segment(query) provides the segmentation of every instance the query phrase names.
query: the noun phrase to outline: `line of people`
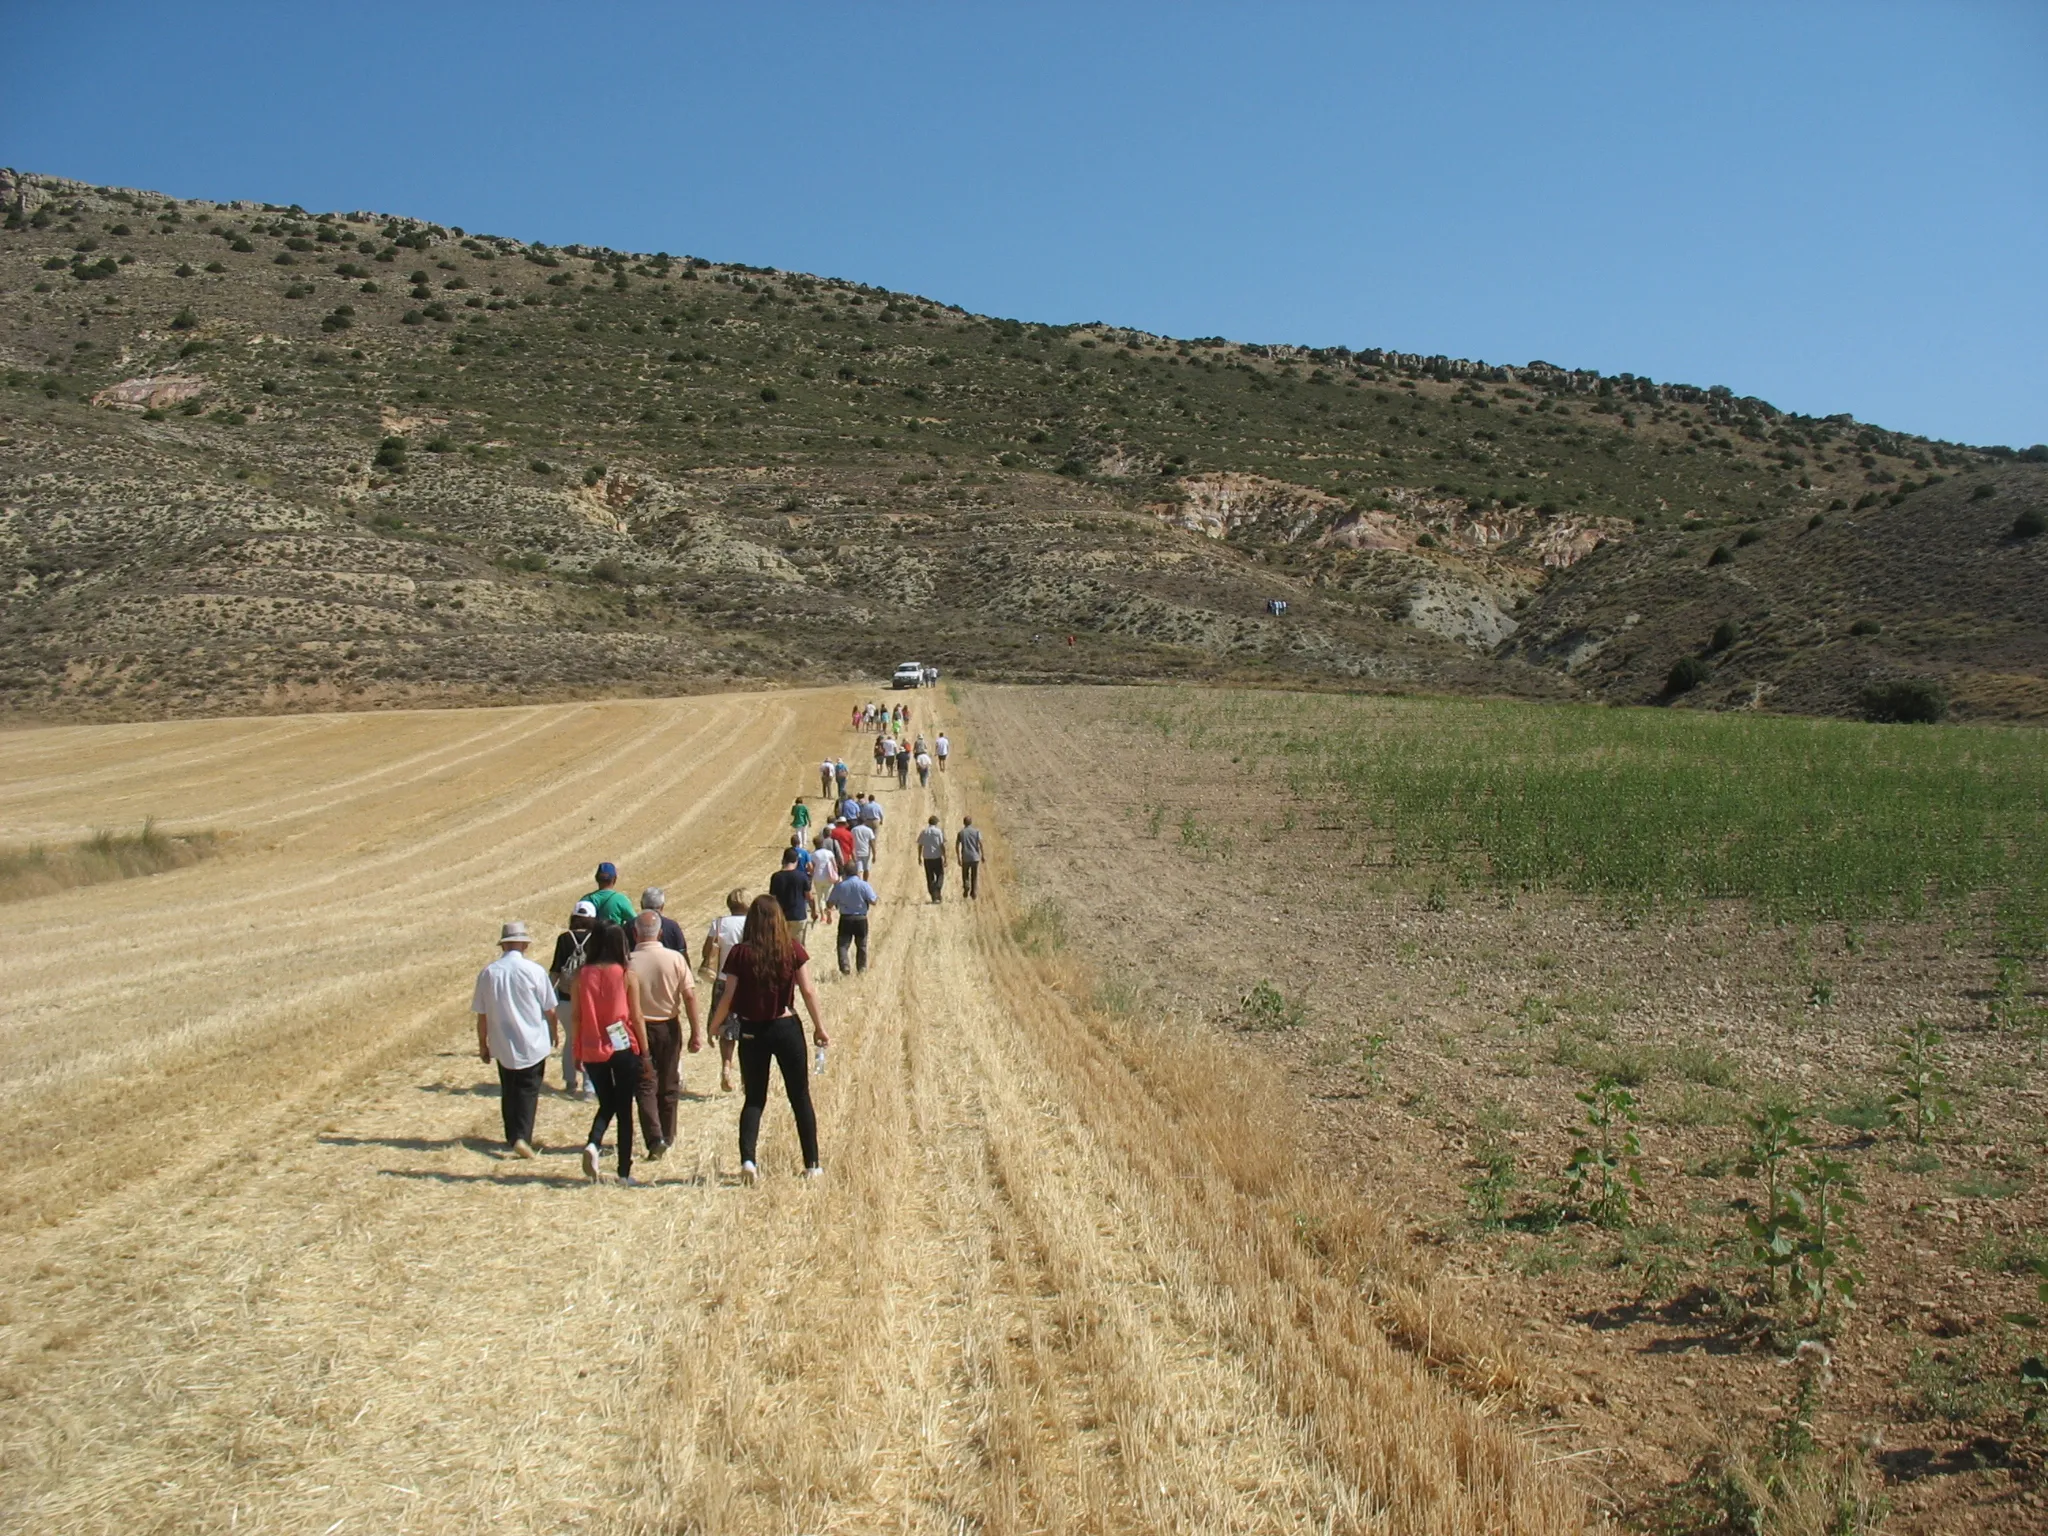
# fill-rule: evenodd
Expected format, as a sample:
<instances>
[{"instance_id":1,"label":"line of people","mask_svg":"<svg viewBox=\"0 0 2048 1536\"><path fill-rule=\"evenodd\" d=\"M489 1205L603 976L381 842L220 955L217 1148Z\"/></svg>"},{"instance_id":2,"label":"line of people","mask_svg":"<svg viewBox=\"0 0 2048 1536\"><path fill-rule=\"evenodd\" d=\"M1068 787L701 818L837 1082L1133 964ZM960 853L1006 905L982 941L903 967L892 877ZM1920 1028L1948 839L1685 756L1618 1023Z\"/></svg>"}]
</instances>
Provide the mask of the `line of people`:
<instances>
[{"instance_id":1,"label":"line of people","mask_svg":"<svg viewBox=\"0 0 2048 1536\"><path fill-rule=\"evenodd\" d=\"M725 912L708 923L696 962L714 978L709 1009L701 1009L684 929L666 913L666 893L658 886L643 890L638 909L618 888L618 869L609 860L597 866L594 889L576 902L545 969L527 957L532 939L523 921L502 925L498 959L478 973L472 995L479 1056L498 1067L505 1143L515 1157L537 1156L534 1125L549 1058L560 1049L564 1093L595 1103L581 1155L584 1175L596 1182L604 1140L616 1128L618 1181L634 1186L635 1116L649 1162L664 1158L675 1140L683 1054L703 1052L708 1034L719 1046L721 1092L732 1092L735 1063L744 1093L740 1122L741 1179L755 1181L758 1130L773 1070L779 1068L799 1133L806 1178L820 1175L816 1119L796 999L802 997L821 1071L829 1039L805 944L815 923L835 927L837 966L843 975L860 975L869 967L871 914L882 898L871 881L887 813L875 794L844 795L845 764L833 759L820 772L836 794L829 823L812 833L812 811L801 795L792 803L790 839L764 893L730 890ZM931 902L943 901L949 840L933 814L915 839ZM952 841L964 899L977 899L985 850L982 833L966 815Z\"/></svg>"}]
</instances>

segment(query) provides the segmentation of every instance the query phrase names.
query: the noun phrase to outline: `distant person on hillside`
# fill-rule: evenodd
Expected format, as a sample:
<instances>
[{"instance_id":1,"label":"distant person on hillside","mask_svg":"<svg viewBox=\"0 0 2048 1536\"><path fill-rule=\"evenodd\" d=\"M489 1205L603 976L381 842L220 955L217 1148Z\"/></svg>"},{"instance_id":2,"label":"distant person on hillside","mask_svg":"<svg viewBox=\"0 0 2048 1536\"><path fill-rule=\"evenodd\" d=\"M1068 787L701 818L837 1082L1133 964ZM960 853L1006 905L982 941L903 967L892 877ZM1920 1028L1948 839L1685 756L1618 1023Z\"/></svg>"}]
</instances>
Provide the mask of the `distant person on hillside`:
<instances>
[{"instance_id":1,"label":"distant person on hillside","mask_svg":"<svg viewBox=\"0 0 2048 1536\"><path fill-rule=\"evenodd\" d=\"M899 753L897 761L898 788L907 788L912 762L911 755L907 749Z\"/></svg>"},{"instance_id":2,"label":"distant person on hillside","mask_svg":"<svg viewBox=\"0 0 2048 1536\"><path fill-rule=\"evenodd\" d=\"M864 820L852 828L853 848L852 869L865 879L870 873L872 868L877 835L876 827Z\"/></svg>"},{"instance_id":3,"label":"distant person on hillside","mask_svg":"<svg viewBox=\"0 0 2048 1536\"><path fill-rule=\"evenodd\" d=\"M937 815L930 815L926 826L917 834L917 847L924 868L930 900L934 903L942 901L946 861L946 840Z\"/></svg>"},{"instance_id":4,"label":"distant person on hillside","mask_svg":"<svg viewBox=\"0 0 2048 1536\"><path fill-rule=\"evenodd\" d=\"M811 875L813 896L812 909L814 915L829 924L832 919L831 909L822 903L839 877L839 865L837 844L829 835L822 833L818 836L812 855Z\"/></svg>"},{"instance_id":5,"label":"distant person on hillside","mask_svg":"<svg viewBox=\"0 0 2048 1536\"><path fill-rule=\"evenodd\" d=\"M972 816L964 816L962 826L955 839L961 870L963 896L967 899L978 899L979 871L984 859L984 849L981 830L973 825Z\"/></svg>"},{"instance_id":6,"label":"distant person on hillside","mask_svg":"<svg viewBox=\"0 0 2048 1536\"><path fill-rule=\"evenodd\" d=\"M859 970L864 973L868 963L869 931L869 913L879 897L874 887L858 874L844 873L828 895L827 902L839 915L837 946L838 967L842 974L850 974L849 950L857 948Z\"/></svg>"},{"instance_id":7,"label":"distant person on hillside","mask_svg":"<svg viewBox=\"0 0 2048 1536\"><path fill-rule=\"evenodd\" d=\"M648 1050L647 1066L635 1088L650 1162L665 1155L673 1141L681 1089L680 1060L683 1045L681 1018L688 1016L690 1049L693 1053L703 1050L703 1035L692 972L687 956L663 943L659 914L644 911L636 923L637 942L629 961L629 969L638 983Z\"/></svg>"},{"instance_id":8,"label":"distant person on hillside","mask_svg":"<svg viewBox=\"0 0 2048 1536\"><path fill-rule=\"evenodd\" d=\"M936 737L934 745L936 762L941 774L945 773L950 750L949 740L945 732L941 731Z\"/></svg>"},{"instance_id":9,"label":"distant person on hillside","mask_svg":"<svg viewBox=\"0 0 2048 1536\"><path fill-rule=\"evenodd\" d=\"M928 787L932 766L932 760L929 754L920 749L916 754L914 761L919 777L920 787Z\"/></svg>"},{"instance_id":10,"label":"distant person on hillside","mask_svg":"<svg viewBox=\"0 0 2048 1536\"><path fill-rule=\"evenodd\" d=\"M874 764L877 773L886 773L893 769L895 750L893 742L887 734L881 734L876 737L873 748Z\"/></svg>"},{"instance_id":11,"label":"distant person on hillside","mask_svg":"<svg viewBox=\"0 0 2048 1536\"><path fill-rule=\"evenodd\" d=\"M844 800L849 770L847 765L843 758L835 759L834 768L835 794L838 799Z\"/></svg>"},{"instance_id":12,"label":"distant person on hillside","mask_svg":"<svg viewBox=\"0 0 2048 1536\"><path fill-rule=\"evenodd\" d=\"M581 1076L577 1055L574 1009L574 979L581 965L588 959L596 929L596 907L589 901L578 901L572 910L568 929L558 935L549 970L558 997L558 1010L563 1020L562 1047L563 1088L565 1092L573 1095L579 1091ZM594 1090L583 1086L585 1097L592 1097Z\"/></svg>"},{"instance_id":13,"label":"distant person on hillside","mask_svg":"<svg viewBox=\"0 0 2048 1536\"><path fill-rule=\"evenodd\" d=\"M654 913L659 917L659 933L661 945L687 957L688 943L680 924L665 914L665 891L659 887L647 887L640 897L641 914Z\"/></svg>"},{"instance_id":14,"label":"distant person on hillside","mask_svg":"<svg viewBox=\"0 0 2048 1536\"><path fill-rule=\"evenodd\" d=\"M799 797L793 803L790 815L790 825L795 832L800 835L806 832L811 824L812 816L807 804L803 798Z\"/></svg>"},{"instance_id":15,"label":"distant person on hillside","mask_svg":"<svg viewBox=\"0 0 2048 1536\"><path fill-rule=\"evenodd\" d=\"M742 940L730 950L721 972L728 984L721 991L714 1026L735 1026L745 1093L739 1126L740 1178L751 1186L758 1178L756 1152L760 1119L765 1108L772 1066L779 1067L797 1128L807 1179L822 1173L815 1113L809 1093L810 1064L801 1026L793 1011L795 996L800 993L811 1020L813 1041L820 1054L830 1045L805 948L791 937L775 899L765 895L756 898L747 912Z\"/></svg>"},{"instance_id":16,"label":"distant person on hillside","mask_svg":"<svg viewBox=\"0 0 2048 1536\"><path fill-rule=\"evenodd\" d=\"M499 958L481 970L474 983L471 1008L475 1015L480 1060L496 1062L501 1092L501 1116L507 1149L519 1158L535 1157L533 1138L536 1106L551 1049L561 1038L557 999L548 973L526 956L530 938L525 922L513 921L502 924Z\"/></svg>"},{"instance_id":17,"label":"distant person on hillside","mask_svg":"<svg viewBox=\"0 0 2048 1536\"><path fill-rule=\"evenodd\" d=\"M737 887L726 895L726 914L711 920L703 942L700 963L714 978L712 1009L716 1012L724 985L723 966L732 946L741 940L750 893ZM733 1092L732 1071L735 1053L735 1037L728 1032L717 1032L721 1071L720 1092Z\"/></svg>"},{"instance_id":18,"label":"distant person on hillside","mask_svg":"<svg viewBox=\"0 0 2048 1536\"><path fill-rule=\"evenodd\" d=\"M616 890L618 871L614 863L607 861L598 864L595 875L597 888L582 898L594 906L598 923L629 928L637 915L632 904L624 894Z\"/></svg>"},{"instance_id":19,"label":"distant person on hillside","mask_svg":"<svg viewBox=\"0 0 2048 1536\"><path fill-rule=\"evenodd\" d=\"M620 1183L637 1184L632 1175L634 1140L633 1111L648 1050L638 979L629 971L625 929L614 926L599 927L590 955L576 975L577 1052L584 1070L594 1084L598 1105L581 1158L585 1177L596 1183L604 1135L616 1119L618 1133L618 1175Z\"/></svg>"},{"instance_id":20,"label":"distant person on hillside","mask_svg":"<svg viewBox=\"0 0 2048 1536\"><path fill-rule=\"evenodd\" d=\"M800 849L784 849L779 869L770 877L768 893L775 898L793 938L800 946L806 938L810 919L810 879L798 866Z\"/></svg>"},{"instance_id":21,"label":"distant person on hillside","mask_svg":"<svg viewBox=\"0 0 2048 1536\"><path fill-rule=\"evenodd\" d=\"M833 760L828 758L820 763L820 798L830 800L833 796L833 785L834 765Z\"/></svg>"},{"instance_id":22,"label":"distant person on hillside","mask_svg":"<svg viewBox=\"0 0 2048 1536\"><path fill-rule=\"evenodd\" d=\"M850 729L859 729L863 727L866 707L862 705L856 705L853 709L851 718Z\"/></svg>"}]
</instances>

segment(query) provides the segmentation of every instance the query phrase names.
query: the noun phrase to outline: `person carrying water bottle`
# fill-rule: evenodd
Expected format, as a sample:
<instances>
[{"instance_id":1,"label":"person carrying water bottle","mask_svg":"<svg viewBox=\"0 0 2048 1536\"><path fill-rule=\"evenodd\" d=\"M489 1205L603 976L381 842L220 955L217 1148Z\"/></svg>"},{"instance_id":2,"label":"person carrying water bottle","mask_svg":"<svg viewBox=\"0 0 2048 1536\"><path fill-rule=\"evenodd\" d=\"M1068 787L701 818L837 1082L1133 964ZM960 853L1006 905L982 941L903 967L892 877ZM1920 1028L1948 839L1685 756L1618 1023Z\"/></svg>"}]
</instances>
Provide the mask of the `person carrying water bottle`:
<instances>
[{"instance_id":1,"label":"person carrying water bottle","mask_svg":"<svg viewBox=\"0 0 2048 1536\"><path fill-rule=\"evenodd\" d=\"M791 936L776 898L764 893L748 907L743 936L726 957L722 973L726 979L711 1025L715 1032L736 1019L744 1099L739 1125L740 1180L750 1186L759 1178L756 1156L759 1125L768 1094L771 1066L779 1068L797 1128L807 1180L822 1175L815 1110L809 1092L810 1067L801 1024L794 1012L794 998L800 993L811 1020L813 1041L821 1055L830 1044L805 948Z\"/></svg>"}]
</instances>

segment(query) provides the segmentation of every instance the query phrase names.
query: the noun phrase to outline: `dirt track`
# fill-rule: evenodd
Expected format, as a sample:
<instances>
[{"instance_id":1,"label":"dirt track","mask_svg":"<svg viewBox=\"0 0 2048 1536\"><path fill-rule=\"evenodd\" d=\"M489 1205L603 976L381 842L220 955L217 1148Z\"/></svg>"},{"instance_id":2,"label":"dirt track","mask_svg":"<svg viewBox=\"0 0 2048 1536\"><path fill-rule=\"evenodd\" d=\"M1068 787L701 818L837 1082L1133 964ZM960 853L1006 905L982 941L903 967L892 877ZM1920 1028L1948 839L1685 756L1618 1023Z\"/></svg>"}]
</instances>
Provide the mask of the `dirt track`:
<instances>
[{"instance_id":1,"label":"dirt track","mask_svg":"<svg viewBox=\"0 0 2048 1536\"><path fill-rule=\"evenodd\" d=\"M836 1047L820 1093L827 1181L800 1185L786 1108L770 1102L759 1190L734 1186L733 1098L686 1100L677 1147L646 1191L584 1185L573 1158L588 1112L552 1094L542 1101L540 1162L499 1160L494 1076L475 1060L466 989L503 916L523 916L548 935L600 856L618 859L630 888L657 881L694 936L727 886L766 880L789 801L828 751L856 758L837 691L537 708L36 731L0 738L0 843L58 839L143 818L240 834L229 856L184 871L10 907L0 971L0 1102L11 1146L0 1187L0 1529L49 1531L878 1530L1568 1530L1580 1503L1477 1398L1515 1382L1499 1343L1372 1218L1301 1172L1278 1081L1206 1039L1169 1037L1086 1007L1087 979L1016 942L1003 880L1000 808L968 748L930 792L888 790L876 969L823 989ZM908 841L927 810L991 822L998 854L991 900L927 906ZM685 1059L688 1088L716 1090L711 1056Z\"/></svg>"}]
</instances>

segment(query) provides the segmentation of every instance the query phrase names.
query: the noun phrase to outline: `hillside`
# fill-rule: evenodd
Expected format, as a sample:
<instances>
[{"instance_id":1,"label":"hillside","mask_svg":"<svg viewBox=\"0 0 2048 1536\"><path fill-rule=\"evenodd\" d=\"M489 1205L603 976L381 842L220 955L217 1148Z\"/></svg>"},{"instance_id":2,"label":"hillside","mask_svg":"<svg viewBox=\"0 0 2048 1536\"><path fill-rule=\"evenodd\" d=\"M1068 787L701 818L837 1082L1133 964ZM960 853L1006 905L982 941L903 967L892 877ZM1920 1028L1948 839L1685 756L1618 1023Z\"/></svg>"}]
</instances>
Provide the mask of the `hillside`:
<instances>
[{"instance_id":1,"label":"hillside","mask_svg":"<svg viewBox=\"0 0 2048 1536\"><path fill-rule=\"evenodd\" d=\"M740 679L869 676L922 652L961 675L1044 680L1223 676L1640 701L1725 618L1743 630L1692 702L1838 711L1875 675L1935 674L1970 713L2041 714L2048 663L2048 540L2010 537L2018 513L2048 506L2048 450L1979 449L1786 413L1730 392L1550 367L1158 337L1106 325L1026 325L845 281L675 256L534 244L382 215L192 201L0 172L0 448L1 708L17 716L136 715L722 687Z\"/></svg>"}]
</instances>

